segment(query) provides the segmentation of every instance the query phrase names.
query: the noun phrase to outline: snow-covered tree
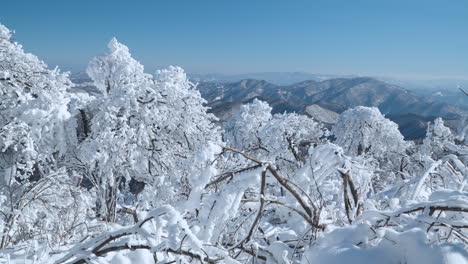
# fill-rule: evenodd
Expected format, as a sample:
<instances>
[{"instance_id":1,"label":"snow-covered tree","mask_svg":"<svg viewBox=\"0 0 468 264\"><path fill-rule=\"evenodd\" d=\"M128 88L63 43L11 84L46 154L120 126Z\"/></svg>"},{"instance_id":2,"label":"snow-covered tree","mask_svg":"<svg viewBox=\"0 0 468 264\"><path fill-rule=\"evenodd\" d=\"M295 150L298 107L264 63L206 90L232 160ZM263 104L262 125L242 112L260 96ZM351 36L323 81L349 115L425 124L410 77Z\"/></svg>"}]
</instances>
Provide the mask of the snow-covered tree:
<instances>
[{"instance_id":1,"label":"snow-covered tree","mask_svg":"<svg viewBox=\"0 0 468 264\"><path fill-rule=\"evenodd\" d=\"M82 196L74 192L73 179L68 177L63 167L62 160L67 148L64 131L64 123L70 116L68 109L69 96L67 90L71 85L68 74L62 73L57 69L49 70L46 65L35 56L24 52L21 45L13 41L12 32L0 24L0 209L0 248L18 244L33 238L55 244L60 239L54 235L62 234L70 227L70 234L75 233L74 225L82 223L86 209L78 208L77 202ZM62 218L77 213L77 218Z\"/></svg>"},{"instance_id":2,"label":"snow-covered tree","mask_svg":"<svg viewBox=\"0 0 468 264\"><path fill-rule=\"evenodd\" d=\"M398 129L397 124L385 118L377 108L359 106L341 113L331 132L336 139L335 143L343 148L345 154L354 157L359 157L365 160L367 165L374 168L378 176L373 179L375 189L381 189L385 186L401 179L405 173L409 158L405 151L412 145L405 141Z\"/></svg>"},{"instance_id":3,"label":"snow-covered tree","mask_svg":"<svg viewBox=\"0 0 468 264\"><path fill-rule=\"evenodd\" d=\"M328 132L323 126L311 118L293 113L271 115L272 108L265 102L256 99L251 103L242 106L240 112L226 123L224 136L227 146L243 151L260 159L274 161L277 166L289 176L292 171L296 170L305 159L307 155L309 147L323 141Z\"/></svg>"},{"instance_id":4,"label":"snow-covered tree","mask_svg":"<svg viewBox=\"0 0 468 264\"><path fill-rule=\"evenodd\" d=\"M87 164L89 171L86 177L93 183L100 198L98 205L99 213L108 221L115 221L116 213L116 204L119 193L119 187L133 179L147 183L146 192L151 193L151 201L169 203L189 194L189 188L186 177L188 173L204 164L193 164L195 156L211 141L218 142L219 132L212 122L215 117L206 113L205 102L187 79L182 69L174 67L158 71L155 77L145 73L142 65L132 58L128 48L114 38L108 43L109 52L104 56L97 57L91 61L87 71L102 95L91 103L93 116L90 122L90 134L81 147L81 159Z\"/></svg>"},{"instance_id":5,"label":"snow-covered tree","mask_svg":"<svg viewBox=\"0 0 468 264\"><path fill-rule=\"evenodd\" d=\"M428 124L427 132L422 144L418 148L417 152L414 155L423 167L420 173L421 174L417 190L415 190L411 196L412 199L421 199L421 195L426 200L434 192L442 190L465 190L465 179L468 168L466 165L467 160L468 148L464 145L455 145L455 137L449 128L445 126L442 118L436 118L433 123Z\"/></svg>"},{"instance_id":6,"label":"snow-covered tree","mask_svg":"<svg viewBox=\"0 0 468 264\"><path fill-rule=\"evenodd\" d=\"M21 131L29 131L31 139L40 151L35 158L39 161L55 162L51 154L63 154L66 147L63 140L63 122L70 116L67 107L69 100L67 90L71 84L67 73L62 73L57 69L49 70L46 65L35 56L24 52L21 45L13 41L11 32L4 26L0 24L0 101L0 127L13 129L14 124L21 126L26 126L30 129L17 129ZM4 145L4 149L9 147Z\"/></svg>"},{"instance_id":7,"label":"snow-covered tree","mask_svg":"<svg viewBox=\"0 0 468 264\"><path fill-rule=\"evenodd\" d=\"M438 159L447 154L447 144L452 143L453 145L454 136L449 128L444 125L442 118L436 118L433 123L429 123L427 129L426 136L423 141L421 148L422 153L437 160Z\"/></svg>"},{"instance_id":8,"label":"snow-covered tree","mask_svg":"<svg viewBox=\"0 0 468 264\"><path fill-rule=\"evenodd\" d=\"M272 119L271 108L267 103L257 99L256 99L251 103L242 105L240 111L230 120L229 120L225 126L225 139L228 143L232 147L246 151L251 151L263 147L261 140L257 136L261 127L263 126Z\"/></svg>"},{"instance_id":9,"label":"snow-covered tree","mask_svg":"<svg viewBox=\"0 0 468 264\"><path fill-rule=\"evenodd\" d=\"M403 153L408 145L399 131L397 124L385 118L376 107L364 107L360 106L355 108L347 110L340 115L332 130L332 134L336 137L336 143L342 147L347 155L355 156L360 155L371 154L377 157L382 157L390 153Z\"/></svg>"}]
</instances>

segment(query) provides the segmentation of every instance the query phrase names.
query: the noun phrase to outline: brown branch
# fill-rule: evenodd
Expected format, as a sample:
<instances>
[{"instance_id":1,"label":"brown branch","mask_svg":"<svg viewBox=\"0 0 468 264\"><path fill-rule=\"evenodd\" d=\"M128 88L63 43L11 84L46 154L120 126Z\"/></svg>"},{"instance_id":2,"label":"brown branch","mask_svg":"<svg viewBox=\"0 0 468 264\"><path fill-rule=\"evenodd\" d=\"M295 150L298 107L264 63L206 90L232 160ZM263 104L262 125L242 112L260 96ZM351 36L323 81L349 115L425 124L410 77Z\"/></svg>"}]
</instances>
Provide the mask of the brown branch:
<instances>
[{"instance_id":1,"label":"brown branch","mask_svg":"<svg viewBox=\"0 0 468 264\"><path fill-rule=\"evenodd\" d=\"M238 247L245 243L249 241L256 230L257 228L263 213L263 211L265 200L264 195L265 197L266 185L266 170L263 170L261 176L261 180L260 195L259 193L260 199L260 203L257 215L251 227L247 236L241 241L240 241L236 247Z\"/></svg>"},{"instance_id":2,"label":"brown branch","mask_svg":"<svg viewBox=\"0 0 468 264\"><path fill-rule=\"evenodd\" d=\"M305 211L309 217L312 217L312 211L307 204L297 192L289 185L287 180L282 177L271 165L270 166L269 164L268 169L281 185L285 188L294 196L301 206Z\"/></svg>"},{"instance_id":3,"label":"brown branch","mask_svg":"<svg viewBox=\"0 0 468 264\"><path fill-rule=\"evenodd\" d=\"M101 249L111 242L122 237L129 235L137 234L138 232L136 229L135 231L129 232L123 232L115 235L111 235L91 250L91 253L99 257L99 253L103 251ZM137 225L139 229L140 228L147 222L155 218L153 217L155 216L150 216ZM86 257L83 257L71 263L76 264L83 263L87 263L86 261ZM71 258L76 257L72 254L70 254L70 255L63 258L59 263L66 263L67 260ZM115 250L110 250L112 251L119 250L119 247L125 247L126 245L125 244L121 246L114 246ZM163 213L158 216L164 215L164 213ZM103 250L107 250L109 249L105 249ZM104 254L103 252L101 255ZM121 248L124 249L126 248Z\"/></svg>"},{"instance_id":4,"label":"brown branch","mask_svg":"<svg viewBox=\"0 0 468 264\"><path fill-rule=\"evenodd\" d=\"M203 263L205 262L211 264L215 264L219 261L211 259L207 257L203 257L199 255L196 255L196 254L189 251L178 249L180 250L174 250L169 248L169 249L166 250L167 252L175 254L187 256L198 260Z\"/></svg>"},{"instance_id":5,"label":"brown branch","mask_svg":"<svg viewBox=\"0 0 468 264\"><path fill-rule=\"evenodd\" d=\"M350 189L354 201L355 207L357 204L359 199L358 194L356 190L355 186L349 174L349 171L345 173L342 172L338 170L339 173L341 174L342 178L346 178L346 181Z\"/></svg>"},{"instance_id":6,"label":"brown branch","mask_svg":"<svg viewBox=\"0 0 468 264\"><path fill-rule=\"evenodd\" d=\"M243 247L244 246L241 246L237 248L241 249L240 250L252 256L253 257L257 258L261 260L265 261L268 259L264 256L260 256L254 253L253 251Z\"/></svg>"},{"instance_id":7,"label":"brown branch","mask_svg":"<svg viewBox=\"0 0 468 264\"><path fill-rule=\"evenodd\" d=\"M99 251L101 249L109 243L115 240L116 239L120 238L124 236L130 235L136 233L136 232L124 232L113 236L109 236L107 239L102 242L91 251L92 253L96 255Z\"/></svg>"},{"instance_id":8,"label":"brown branch","mask_svg":"<svg viewBox=\"0 0 468 264\"><path fill-rule=\"evenodd\" d=\"M136 211L129 208L121 208L116 212L120 213L124 213L132 215L134 222L134 223L138 223L139 222L138 217Z\"/></svg>"},{"instance_id":9,"label":"brown branch","mask_svg":"<svg viewBox=\"0 0 468 264\"><path fill-rule=\"evenodd\" d=\"M314 212L314 216L317 213L318 209L317 207L308 193L301 187L297 184L288 179L285 178L286 181L294 186L302 192L308 199L310 203L313 208Z\"/></svg>"},{"instance_id":10,"label":"brown branch","mask_svg":"<svg viewBox=\"0 0 468 264\"><path fill-rule=\"evenodd\" d=\"M350 177L349 172L343 173L342 171L338 170L343 181L343 196L345 207L346 215L350 224L352 223L352 219L350 213L350 212L352 208L353 207L349 198L348 192L348 188L354 201L354 207L357 207L358 209L356 212L356 217L359 213L359 209L360 207L358 205L359 197L354 184Z\"/></svg>"},{"instance_id":11,"label":"brown branch","mask_svg":"<svg viewBox=\"0 0 468 264\"><path fill-rule=\"evenodd\" d=\"M205 189L211 186L219 183L226 179L227 179L234 176L235 174L239 173L253 169L256 169L262 166L261 164L259 164L246 168L241 169L233 172L229 172L221 174L216 179L209 183L205 186Z\"/></svg>"},{"instance_id":12,"label":"brown branch","mask_svg":"<svg viewBox=\"0 0 468 264\"><path fill-rule=\"evenodd\" d=\"M245 158L254 162L258 164L262 164L262 162L256 159L245 153L238 150L227 147L223 147L224 150L226 150L234 152L240 154L245 157Z\"/></svg>"},{"instance_id":13,"label":"brown branch","mask_svg":"<svg viewBox=\"0 0 468 264\"><path fill-rule=\"evenodd\" d=\"M129 245L127 242L126 244L118 246L109 247L95 253L94 254L94 255L99 256L101 256L111 252L123 250L128 250L145 249L149 250L153 249L150 246L146 245ZM181 249L175 250L168 248L170 249L163 250L173 254L174 254L187 256L198 260L203 263L207 262L205 263L213 264L217 263L217 260L214 260L207 257L202 257L193 253L189 251L183 250ZM72 263L75 264L82 264L87 263L86 259L82 258Z\"/></svg>"},{"instance_id":14,"label":"brown branch","mask_svg":"<svg viewBox=\"0 0 468 264\"><path fill-rule=\"evenodd\" d=\"M351 204L348 195L348 190L347 192L348 186L347 179L346 177L342 177L343 181L343 200L344 198L345 209L346 215L350 224L352 223L352 220L350 214Z\"/></svg>"},{"instance_id":15,"label":"brown branch","mask_svg":"<svg viewBox=\"0 0 468 264\"><path fill-rule=\"evenodd\" d=\"M91 251L91 253L97 256L100 256L97 254L100 254L100 249L101 249L109 243L116 239L129 235L134 234L134 232L125 232L112 236L110 236L102 242ZM87 263L86 258L88 257L83 257L75 261L71 262L71 264L80 264ZM74 257L74 255L70 255L70 256L59 262L60 263L64 263L69 259L73 257ZM103 252L101 255L104 254Z\"/></svg>"},{"instance_id":16,"label":"brown branch","mask_svg":"<svg viewBox=\"0 0 468 264\"><path fill-rule=\"evenodd\" d=\"M123 250L129 250L144 249L151 250L151 247L146 245L129 245L127 242L126 244L118 246L114 246L112 247L106 248L100 251L95 253L96 256L101 256L106 254L110 252L118 251ZM79 260L72 263L74 264L82 264L87 263L86 259L81 259Z\"/></svg>"},{"instance_id":17,"label":"brown branch","mask_svg":"<svg viewBox=\"0 0 468 264\"><path fill-rule=\"evenodd\" d=\"M422 211L426 209L427 208L429 208L430 212L434 212L438 210L444 211L459 212L468 213L468 208L453 206L439 206L435 205L433 206L423 206L407 210L408 211L404 211L396 215L397 216L401 214L407 214L419 211Z\"/></svg>"},{"instance_id":18,"label":"brown branch","mask_svg":"<svg viewBox=\"0 0 468 264\"><path fill-rule=\"evenodd\" d=\"M148 104L154 101L155 99L156 98L151 98L151 99L147 101L143 101L142 99L138 98L137 101L138 103L143 104Z\"/></svg>"},{"instance_id":19,"label":"brown branch","mask_svg":"<svg viewBox=\"0 0 468 264\"><path fill-rule=\"evenodd\" d=\"M294 157L297 160L295 161L300 161L300 158L298 154L294 148L293 143L291 139L292 138L287 137L288 147L292 153Z\"/></svg>"},{"instance_id":20,"label":"brown branch","mask_svg":"<svg viewBox=\"0 0 468 264\"><path fill-rule=\"evenodd\" d=\"M97 256L101 256L105 254L113 251L126 250L146 249L150 251L151 247L146 245L129 245L127 242L126 244L118 246L109 247L102 250L96 253Z\"/></svg>"},{"instance_id":21,"label":"brown branch","mask_svg":"<svg viewBox=\"0 0 468 264\"><path fill-rule=\"evenodd\" d=\"M304 200L298 192L293 188L291 186L288 182L288 180L284 178L276 171L271 163L267 163L267 168L280 184L281 185L291 193L305 211L308 216L309 220L311 218L313 214L311 209ZM246 158L260 165L264 164L264 162L262 162L254 158L243 152L227 147L223 147L224 150L231 151L240 154ZM323 226L318 224L319 223L313 223L313 226L317 228L323 229ZM316 210L313 211L316 212Z\"/></svg>"},{"instance_id":22,"label":"brown branch","mask_svg":"<svg viewBox=\"0 0 468 264\"><path fill-rule=\"evenodd\" d=\"M272 200L265 200L266 203L270 204L274 204L282 206L291 210L295 212L301 216L312 226L319 229L324 229L324 226L319 224L315 222L308 216L303 212L293 207L278 201ZM259 200L253 200L246 199L241 201L245 203L252 202L259 202Z\"/></svg>"}]
</instances>

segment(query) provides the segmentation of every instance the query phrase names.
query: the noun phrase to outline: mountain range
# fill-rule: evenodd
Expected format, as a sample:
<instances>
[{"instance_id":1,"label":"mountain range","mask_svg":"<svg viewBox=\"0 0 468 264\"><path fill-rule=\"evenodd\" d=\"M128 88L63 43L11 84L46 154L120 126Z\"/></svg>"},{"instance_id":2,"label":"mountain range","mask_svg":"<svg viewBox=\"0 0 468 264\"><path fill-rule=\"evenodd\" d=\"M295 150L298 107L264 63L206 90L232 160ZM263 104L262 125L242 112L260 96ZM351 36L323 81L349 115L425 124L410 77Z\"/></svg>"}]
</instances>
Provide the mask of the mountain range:
<instances>
[{"instance_id":1,"label":"mountain range","mask_svg":"<svg viewBox=\"0 0 468 264\"><path fill-rule=\"evenodd\" d=\"M457 105L468 110L468 97L464 96L460 96L460 91L456 87L468 88L468 79L454 78L430 78L422 79L406 77L370 76L377 80L402 87L421 95L430 97L435 101L448 102L446 103ZM231 82L238 82L242 80L249 79L264 80L270 83L283 86L291 85L305 81L313 80L314 81L322 81L331 79L344 78L348 79L362 77L361 75L316 74L305 72L253 72L255 73L232 74L221 74L217 73L205 74L189 74L189 78L193 81L198 82L220 82L224 83Z\"/></svg>"},{"instance_id":2,"label":"mountain range","mask_svg":"<svg viewBox=\"0 0 468 264\"><path fill-rule=\"evenodd\" d=\"M263 80L249 79L234 82L206 81L200 82L197 87L203 97L207 100L212 112L216 114L222 121L226 120L238 110L241 104L250 102L256 98L268 102L273 108L273 113L294 112L310 115L319 120L325 116L327 120L322 122L331 124L338 114L350 108L361 105L378 107L382 113L399 125L402 133L406 139L418 139L425 135L427 123L438 117L442 117L447 120L458 120L467 115L468 111L462 107L435 100L431 97L416 93L396 85L390 84L383 81L367 77L357 77L355 78L337 78L322 80L309 80L289 85L277 85Z\"/></svg>"}]
</instances>

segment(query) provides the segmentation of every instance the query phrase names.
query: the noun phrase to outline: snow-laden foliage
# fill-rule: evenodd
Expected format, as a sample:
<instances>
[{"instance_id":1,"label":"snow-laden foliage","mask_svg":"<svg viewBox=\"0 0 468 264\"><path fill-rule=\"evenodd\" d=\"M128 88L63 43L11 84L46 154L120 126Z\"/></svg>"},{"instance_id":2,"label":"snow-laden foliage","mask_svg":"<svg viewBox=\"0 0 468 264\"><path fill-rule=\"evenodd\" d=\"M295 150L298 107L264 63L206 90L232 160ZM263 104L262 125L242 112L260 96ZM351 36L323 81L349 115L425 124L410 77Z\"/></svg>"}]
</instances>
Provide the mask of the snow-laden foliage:
<instances>
[{"instance_id":1,"label":"snow-laden foliage","mask_svg":"<svg viewBox=\"0 0 468 264\"><path fill-rule=\"evenodd\" d=\"M67 73L61 73L58 69L48 70L45 64L33 55L23 51L22 46L12 40L11 32L4 26L0 25L0 109L0 126L9 131L15 130L21 133L28 133L35 145L40 145L41 151L37 153L35 159L43 161L49 159L53 153L62 154L66 148L63 144L63 121L69 117L67 106L69 100L67 90L71 84ZM5 132L5 136L11 139L3 142L3 150L9 149L9 144L15 144L13 139L15 136ZM30 129L24 129L26 125Z\"/></svg>"},{"instance_id":2,"label":"snow-laden foliage","mask_svg":"<svg viewBox=\"0 0 468 264\"><path fill-rule=\"evenodd\" d=\"M423 145L421 149L421 152L435 159L437 159L444 155L446 151L446 144L454 141L454 137L451 131L448 127L444 126L444 121L440 118L436 118L433 123L428 125L426 136L423 141Z\"/></svg>"},{"instance_id":3,"label":"snow-laden foliage","mask_svg":"<svg viewBox=\"0 0 468 264\"><path fill-rule=\"evenodd\" d=\"M144 73L144 67L139 62L132 58L128 48L124 45L118 42L114 37L108 44L108 54L96 57L91 60L87 69L87 73L92 80L97 88L102 94L124 99L126 95L131 96L135 96L139 89L143 88L138 86L148 86L148 83L151 78L151 76Z\"/></svg>"},{"instance_id":4,"label":"snow-laden foliage","mask_svg":"<svg viewBox=\"0 0 468 264\"><path fill-rule=\"evenodd\" d=\"M260 139L255 136L258 135L260 129L272 119L271 108L268 103L256 99L250 104L243 105L239 113L235 116L226 124L225 129L226 130L225 139L231 146L239 149L248 150L253 149L251 150L260 149L261 145Z\"/></svg>"},{"instance_id":5,"label":"snow-laden foliage","mask_svg":"<svg viewBox=\"0 0 468 264\"><path fill-rule=\"evenodd\" d=\"M322 125L310 118L305 116L293 113L272 115L270 106L265 102L255 99L252 103L243 105L239 113L226 123L224 136L227 146L240 150L256 158L274 162L277 168L289 177L299 168L304 161L308 151L309 147L324 141L329 132ZM237 162L238 157L234 156L229 158L227 164L231 166L243 166L242 160Z\"/></svg>"},{"instance_id":6,"label":"snow-laden foliage","mask_svg":"<svg viewBox=\"0 0 468 264\"><path fill-rule=\"evenodd\" d=\"M376 107L364 107L360 106L346 111L341 114L338 119L332 130L332 134L336 139L336 144L340 145L344 150L346 155L357 157L363 160L365 165L373 169L376 176L373 182L374 189L379 190L390 184L392 184L401 179L407 174L407 171L415 169L411 166L407 166L410 158L407 151L413 145L405 141L398 129L397 124L385 118Z\"/></svg>"},{"instance_id":7,"label":"snow-laden foliage","mask_svg":"<svg viewBox=\"0 0 468 264\"><path fill-rule=\"evenodd\" d=\"M313 119L297 114L271 114L271 108L267 103L257 100L243 106L240 112L227 122L221 137L221 129L215 126L199 93L180 67L169 67L152 75L145 73L142 65L131 56L128 48L114 39L110 40L108 54L92 59L87 71L100 93L92 95L78 95L67 92L72 86L66 74L50 70L34 56L23 52L21 46L11 40L11 31L0 25L0 254L0 263L340 263L443 263L456 264L468 262L468 147L459 132L455 136L438 118L430 125L422 144L404 141L396 124L386 119L376 108L359 107L343 112L331 132Z\"/></svg>"},{"instance_id":8,"label":"snow-laden foliage","mask_svg":"<svg viewBox=\"0 0 468 264\"><path fill-rule=\"evenodd\" d=\"M459 123L457 127L456 135L456 139L461 143L468 144L468 116L465 116Z\"/></svg>"},{"instance_id":9,"label":"snow-laden foliage","mask_svg":"<svg viewBox=\"0 0 468 264\"><path fill-rule=\"evenodd\" d=\"M110 40L108 54L94 58L90 63L87 72L103 95L91 102L90 108L93 115L89 122L90 134L81 145L79 157L84 163L88 172L85 177L90 180L96 189L100 214L109 221L115 221L117 205L116 203L121 193L121 186L133 179L146 184L144 207L148 202L161 205L188 196L190 187L187 181L188 172L193 172L202 167L205 161L197 159L197 154L205 148L209 142L216 142L220 139L218 130L213 124L214 117L206 113L205 102L187 79L186 75L181 68L173 67L158 71L154 77L145 73L142 65L131 57L128 48L114 39Z\"/></svg>"},{"instance_id":10,"label":"snow-laden foliage","mask_svg":"<svg viewBox=\"0 0 468 264\"><path fill-rule=\"evenodd\" d=\"M61 73L58 69L50 70L36 56L24 52L21 45L13 41L11 32L0 24L0 209L0 249L10 247L20 248L30 246L34 241L55 245L76 241L84 233L87 209L84 191L72 188L75 182L73 177L69 177L60 165L67 150L64 129L64 124L70 115L68 108L70 97L67 90L72 85L66 73Z\"/></svg>"},{"instance_id":11,"label":"snow-laden foliage","mask_svg":"<svg viewBox=\"0 0 468 264\"><path fill-rule=\"evenodd\" d=\"M397 125L384 117L376 107L357 107L346 111L340 115L332 131L336 138L336 143L344 148L346 154L354 156L359 155L364 155L368 153L376 157L381 157L393 152L399 153L404 152L408 144L404 141L403 137L399 131Z\"/></svg>"}]
</instances>

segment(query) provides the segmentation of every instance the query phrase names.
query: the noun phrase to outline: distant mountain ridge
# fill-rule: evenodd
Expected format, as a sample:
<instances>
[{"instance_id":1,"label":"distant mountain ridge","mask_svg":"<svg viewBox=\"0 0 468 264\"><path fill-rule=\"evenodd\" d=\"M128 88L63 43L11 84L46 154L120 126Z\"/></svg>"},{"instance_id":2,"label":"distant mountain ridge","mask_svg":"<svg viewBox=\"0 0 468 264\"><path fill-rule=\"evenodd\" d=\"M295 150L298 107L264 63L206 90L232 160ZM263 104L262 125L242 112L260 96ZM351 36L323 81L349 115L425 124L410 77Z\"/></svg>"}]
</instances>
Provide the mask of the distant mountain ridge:
<instances>
[{"instance_id":1,"label":"distant mountain ridge","mask_svg":"<svg viewBox=\"0 0 468 264\"><path fill-rule=\"evenodd\" d=\"M446 102L468 110L468 97L459 96L459 91L456 87L468 88L468 79L452 78L441 78L423 79L404 77L374 76L369 76L375 79L390 84L396 85L424 96L429 96L436 101ZM332 79L344 78L349 79L362 77L362 75L317 74L305 72L253 72L255 73L231 74L218 74L214 73L208 74L189 74L190 79L195 82L237 82L246 79L264 80L272 84L285 86L311 80L316 81L322 81Z\"/></svg>"},{"instance_id":2,"label":"distant mountain ridge","mask_svg":"<svg viewBox=\"0 0 468 264\"><path fill-rule=\"evenodd\" d=\"M233 74L222 74L218 73L204 74L189 74L189 78L194 81L205 82L209 81L212 82L214 81L219 82L237 82L242 80L249 79L264 80L270 83L278 85L289 85L300 82L309 80L320 81L328 79L339 78L349 78L358 77L355 75L346 75L324 74L316 74L305 72L253 72L255 73Z\"/></svg>"},{"instance_id":3,"label":"distant mountain ridge","mask_svg":"<svg viewBox=\"0 0 468 264\"><path fill-rule=\"evenodd\" d=\"M316 104L339 113L356 106L376 106L385 114L393 114L412 113L424 116L439 116L449 119L457 119L468 113L468 111L444 102L439 102L427 97L420 95L398 86L390 84L368 77L360 77L356 78L340 78L321 81L305 81L292 85L280 86L261 80L249 79L231 83L207 82L199 83L198 89L204 98L210 103L218 100L222 102L247 102L255 98L262 98L273 106L275 112L281 112L281 108L290 111L286 105L290 105L301 113L307 105Z\"/></svg>"},{"instance_id":4,"label":"distant mountain ridge","mask_svg":"<svg viewBox=\"0 0 468 264\"><path fill-rule=\"evenodd\" d=\"M319 106L327 110L339 113L356 106L377 106L383 114L387 115L397 123L401 123L404 136L413 139L423 136L427 122L432 120L436 117L442 117L446 119L459 119L468 114L468 110L442 102L438 102L427 96L420 95L396 85L389 84L371 77L358 77L356 78L338 78L319 81L312 80L304 81L291 85L276 85L263 80L249 79L233 82L224 83L220 82L200 82L197 88L205 99L209 102L208 106L214 106L212 110L215 114L222 110L224 119L228 117L229 107L236 104L247 103L256 98L266 101L273 107L273 113L294 112L307 114L306 108L311 105L315 105L314 113L320 112L326 113L316 107ZM415 128L410 127L413 121Z\"/></svg>"}]
</instances>

